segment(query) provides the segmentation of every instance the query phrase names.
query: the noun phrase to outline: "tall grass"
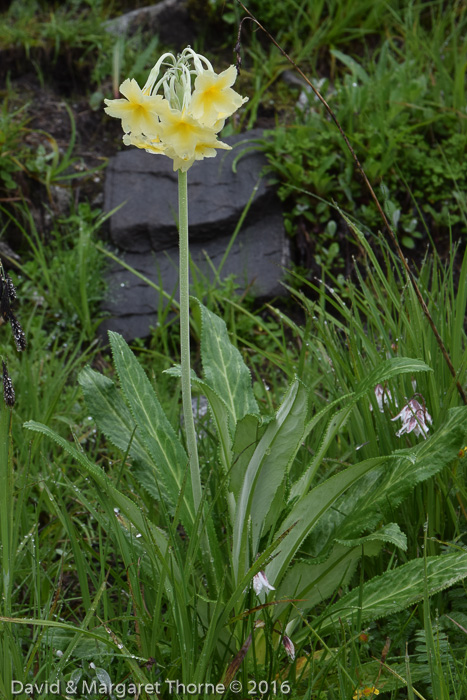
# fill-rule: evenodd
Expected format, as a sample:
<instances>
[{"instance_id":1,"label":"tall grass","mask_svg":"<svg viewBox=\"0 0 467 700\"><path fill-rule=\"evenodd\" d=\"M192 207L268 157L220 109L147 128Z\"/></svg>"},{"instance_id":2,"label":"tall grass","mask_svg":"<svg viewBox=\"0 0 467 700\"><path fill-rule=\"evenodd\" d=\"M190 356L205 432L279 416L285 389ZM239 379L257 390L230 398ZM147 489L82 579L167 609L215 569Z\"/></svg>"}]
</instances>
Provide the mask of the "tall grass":
<instances>
[{"instance_id":1,"label":"tall grass","mask_svg":"<svg viewBox=\"0 0 467 700\"><path fill-rule=\"evenodd\" d=\"M88 420L76 379L79 371L94 355L102 264L92 240L102 219L85 207L58 225L46 246L30 218L10 222L20 226L31 256L14 275L22 301L20 309L29 344L20 360L5 341L0 350L8 359L18 398L11 422L7 410L0 411L1 658L0 693L9 698L12 679L26 682L51 680L115 682L175 679L188 683L210 678L220 681L237 671L245 692L258 682L277 683L276 697L347 700L360 690L377 688L392 700L413 697L462 700L467 692L465 585L459 584L443 595L429 590L429 555L463 553L467 510L465 442L459 442L459 456L391 507L377 528L399 525L408 543L397 533L371 556L356 557L355 573L343 576L332 601L319 599L311 612L303 614L292 590L286 592L290 605L283 615L257 599L248 583L233 587L232 528L226 514L233 508L225 487L232 481L239 489L252 446L269 427L295 374L306 389L315 422L296 456L276 509L282 509L297 479L313 464L318 485L361 460L420 453L424 438L395 434L401 423L391 421L411 395L420 395L433 419L430 440L460 405L458 392L399 261L383 239L361 234L362 226L348 223L355 235L358 260L352 279L334 276L325 268L319 280L294 272L289 287L293 307L250 306L244 298L236 298L232 280L217 288L196 274L196 293L227 322L228 332L252 373L252 391L265 419L252 440L252 415L243 418L244 445L237 434L237 457L227 474L221 467L222 457L211 412L198 423L205 500L190 532L179 522L184 505L185 480L174 503L162 496L164 484L143 474L134 451L142 448L138 427L123 450L110 443ZM429 112L444 110L443 118L454 119L463 105L465 64L461 31L465 8L454 3L455 14L447 18L440 3L421 4L345 3L285 3L279 25L299 59L330 42L339 47L332 56L357 76L363 74L344 51L344 46L387 23L389 36L371 70L375 70L357 99L345 79L341 91L350 124L380 79L383 110L394 84L406 81L418 102L420 82L410 80L410 63L418 51L418 72L433 64L448 86L420 107L434 129L442 121ZM426 256L415 276L463 385L467 366L465 326L467 254L455 248L445 263L435 253ZM369 622L364 618L366 582L419 559L426 564L426 577L415 606ZM425 362L433 371L391 375L384 384L391 397L381 413L372 390L360 398L348 415L336 414L334 423L317 422L321 412L358 388L384 362L406 357ZM134 343L155 385L154 368L166 368L177 351L178 335L165 310L149 344ZM167 428L180 433L177 372L157 380L157 391L168 416ZM25 420L39 421L58 432L61 447L35 440L21 426ZM273 539L274 528L263 537L264 550L253 566L265 568L286 545ZM342 615L334 626L326 616L344 595L356 593L355 616ZM283 68L273 59L256 83L263 96ZM322 553L315 542L303 541L296 563ZM293 636L297 658L291 664L281 642L284 633ZM438 51L450 26L453 51L443 62ZM276 21L277 7L263 5L265 23ZM203 526L216 547L211 560L206 554ZM254 57L257 72L265 49L257 44ZM373 121L374 129L388 127L380 111ZM193 334L202 341L200 319L193 318ZM114 376L106 355L99 358L108 375ZM390 116L401 126L399 104ZM97 474L101 487L96 487L86 474Z\"/></svg>"}]
</instances>

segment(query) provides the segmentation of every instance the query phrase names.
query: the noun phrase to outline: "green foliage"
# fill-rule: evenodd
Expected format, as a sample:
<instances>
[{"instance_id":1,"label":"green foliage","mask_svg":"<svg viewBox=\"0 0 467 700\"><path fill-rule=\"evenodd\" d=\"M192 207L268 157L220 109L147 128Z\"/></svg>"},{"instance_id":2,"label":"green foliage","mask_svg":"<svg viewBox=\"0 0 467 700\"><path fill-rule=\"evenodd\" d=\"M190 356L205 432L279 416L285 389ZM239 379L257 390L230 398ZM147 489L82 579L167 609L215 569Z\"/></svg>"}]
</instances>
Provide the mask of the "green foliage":
<instances>
[{"instance_id":1,"label":"green foliage","mask_svg":"<svg viewBox=\"0 0 467 700\"><path fill-rule=\"evenodd\" d=\"M365 219L365 229L347 220L359 262L352 279L292 277L293 317L267 306L255 311L235 297L235 281L212 284L196 274L196 293L206 304L192 301L192 334L200 343L191 385L209 408L197 425L203 493L200 509L193 509L188 460L179 413L179 367L160 374L178 354L178 335L168 314L178 306L170 296L150 344L136 343L138 358L118 334L110 335L115 373L101 353L98 367L82 369L78 377L87 407L85 414L74 378L86 359L92 360L102 266L92 239L103 218L86 206L54 223L47 246L30 217L4 213L6 231L18 225L32 254L13 275L21 301L19 312L28 337L28 351L18 358L5 340L1 353L8 358L18 396L9 436L9 412L0 410L0 516L1 562L0 695L10 696L10 681L122 681L152 683L161 677L189 683L240 678L246 694L252 679L282 682L276 697L348 700L359 689L375 687L393 700L418 697L463 700L466 690L465 526L467 417L452 378L397 258L366 229L379 225L352 174L352 165L327 121L315 115L315 105L295 126L275 131L273 162L284 198L291 203L290 233L299 216L313 232L324 232L317 260L326 269L337 263L342 221L326 199ZM274 5L262 2L260 19L314 65L321 66L331 44L330 78L323 90L351 135L372 179L381 181L385 210L407 246L425 229L415 205L437 227L446 226L448 208L455 233L464 227L465 72L464 9L459 3L450 17L441 4L284 2L281 16ZM86 25L86 9L103 14L102 3L71 3L76 41L61 7L50 14L50 28L28 26L38 3L14 3L7 26L35 60L54 43L55 59L81 51L80 66L93 64L92 81L108 79L114 55L142 70L158 41L154 38L136 60L131 43L103 44L95 61L98 32ZM419 284L463 386L467 364L464 323L467 294L467 255L459 262L454 251L447 265L427 256L418 272ZM5 110L0 179L11 192L24 173L37 177L47 189L61 182L73 160L73 145L63 157L46 139L37 154L22 151L27 126L22 114ZM258 40L250 52L257 72L249 119L260 115L285 65L282 58L269 59ZM426 441L413 433L397 437L395 416L411 396L421 396L433 419ZM386 41L365 62L359 38L386 26ZM276 589L255 594L250 583L261 570ZM285 633L294 641L297 656L292 664L281 642ZM380 410L373 390L382 383L388 400ZM297 306L306 319L304 329L298 321ZM48 438L28 440L33 431ZM80 35L88 27L88 44Z\"/></svg>"},{"instance_id":2,"label":"green foliage","mask_svg":"<svg viewBox=\"0 0 467 700\"><path fill-rule=\"evenodd\" d=\"M37 475L42 466L35 451L31 452L21 427L24 420L39 419L48 424L62 425L61 430L67 431L74 422L84 427L86 420L83 403L76 386L76 374L96 351L95 332L102 318L99 307L105 288L102 278L103 261L96 253L93 240L102 220L100 213L92 210L86 205L80 205L78 212L56 222L47 241L40 235L29 212L23 212L22 220L1 209L9 224L5 230L9 234L11 230L20 231L23 237L23 259L10 274L17 290L18 304L16 311L26 334L27 345L25 353L16 352L9 327L5 325L0 346L0 352L7 365L16 393L16 403L12 423L12 430L16 457L21 464L28 464L32 474Z\"/></svg>"},{"instance_id":3,"label":"green foliage","mask_svg":"<svg viewBox=\"0 0 467 700\"><path fill-rule=\"evenodd\" d=\"M413 563L414 575L400 594L393 585L408 546L394 514L416 485L451 468L466 437L465 408L438 412L433 435L415 446L410 438L402 452L388 415L375 410L365 425L368 439L371 420L381 421L378 436L386 436L385 457L380 445L366 446L361 463L347 451L347 444L358 444L359 413L366 415L376 382L393 387L415 376L426 392L432 378L441 381L443 373L426 337L426 352L438 372L430 372L429 362L399 355L382 361L386 325L390 345L394 315L417 335L415 305L406 313L403 305L411 296L397 297L397 266L389 266L393 276L386 280L380 267L373 270L386 307L372 291L343 289L352 302L344 328L357 335L364 351L336 344L343 331L334 318L336 332L314 329L315 342L310 345L304 332L290 322L290 327L303 334L302 380L292 380L277 410L269 413L255 403L248 371L238 350L231 345L226 324L201 304L194 303L194 329L200 333L203 379L193 377L193 383L209 400L211 420L199 435L206 500L194 518L189 516L185 455L166 461L164 455L180 449L178 420L166 422L151 381L142 374L139 364L120 337L111 336L120 387L89 368L79 376L89 408L102 431L120 450L105 470L68 441L34 421L27 426L52 438L83 472L80 489L61 476L62 484L91 512L101 532L111 534L106 551L117 549L124 578L112 554L110 565L103 553L97 579L62 499L52 506L74 546L66 559L79 561L79 587L91 613L79 627L63 622L37 620L36 640L43 640L32 649L25 639L32 665L39 649L49 650L49 660L36 678L47 679L52 664L63 680L93 678L81 672L81 659L87 659L115 679L129 673L143 682L155 681L142 660L155 657L164 676L191 682L223 677L251 632L254 645L238 673L246 684L249 678L284 672L285 658L275 646L285 628L298 648L308 649L314 638L304 621L310 608L316 610L314 626L322 637L337 634L328 621L335 607L318 608L339 586L357 601L349 626L351 636L375 618L424 598L424 581L429 595L463 575L460 566L454 577L441 574L456 556L451 553L429 558L429 577L424 579L422 560ZM316 671L292 683L301 698L305 682L314 695L341 682L343 698L378 674L362 652L360 667L353 659L350 645L344 643L342 655L314 662ZM387 607L373 605L371 580L360 590L353 575L364 555L365 569L370 571L389 548L394 563L377 580L375 591L388 590ZM440 314L463 302L438 275L421 272ZM410 661L411 676L397 661L389 665L405 682L381 677L378 687L390 691L411 682L418 687L426 668L419 658ZM266 599L282 603L262 610L249 585L258 570L263 570L276 588ZM308 353L322 351L318 338L323 337L339 378L326 385L327 362L309 362ZM458 362L465 346L462 325L453 314L446 332L459 334ZM117 612L111 590L128 586L129 603ZM324 306L339 301L322 286L322 306L317 317L331 323ZM112 581L108 594L89 590L87 568L97 591L110 569ZM21 626L30 619L15 617L15 645L19 644ZM51 652L58 644L66 652L58 664L52 661ZM85 483L89 475L99 486L95 495ZM319 370L324 382L317 392L315 373ZM254 621L266 623L266 631L252 626ZM172 384L180 374L174 370L168 375ZM25 678L17 663L14 677ZM163 429L154 436L154 420ZM400 341L400 352L411 348Z\"/></svg>"},{"instance_id":4,"label":"green foliage","mask_svg":"<svg viewBox=\"0 0 467 700\"><path fill-rule=\"evenodd\" d=\"M311 316L310 328L297 331L305 344L307 361L304 365L306 380L315 386L324 406L329 399L337 398L339 391L352 389L385 357L418 357L433 369L432 373L415 376L404 375L404 381L388 383L392 398L384 413L362 404L360 408L360 421L351 425L354 445L362 445L363 454L372 454L378 441L385 449L391 451L402 443L396 438L391 438L383 428L388 415L395 416L404 401L418 391L422 394L435 420L446 418L448 408L459 405L455 385L425 317L420 309L412 285L406 282L401 263L380 238L378 253L384 264L384 269L378 262L377 256L358 227L353 226L363 258L363 270L357 270L356 281L330 278L333 286L322 283L318 285L299 277L306 287L319 298L311 301L302 291L293 293ZM454 257L445 268L436 257L426 259L420 271L418 282L434 321L448 347L452 348L452 359L461 381L465 381L467 343L462 320L467 299L463 275L467 273L467 258L466 254L458 263L460 271L458 288L454 284ZM369 426L374 424L376 433L369 433ZM368 451L365 443L370 440Z\"/></svg>"},{"instance_id":5,"label":"green foliage","mask_svg":"<svg viewBox=\"0 0 467 700\"><path fill-rule=\"evenodd\" d=\"M371 183L380 184L387 215L404 246L415 249L416 240L428 236L430 242L446 236L451 230L457 236L466 232L466 205L463 193L467 185L467 171L463 155L466 147L466 121L459 108L465 77L465 44L462 40L467 20L465 8L455 15L453 8L443 15L435 4L425 13L411 4L392 11L395 32L382 42L364 66L361 58L333 48L330 53L334 71L331 79L320 81L320 90L345 131ZM279 194L287 203L286 227L292 236L303 226L315 241L313 247L316 262L327 269L339 269L342 265L342 234L334 208L335 203L371 231L382 224L363 184L354 178L354 162L332 120L310 92L308 108L296 113L294 121L266 133L262 147L268 158L273 177L279 184ZM422 23L415 33L413 28L417 22Z\"/></svg>"},{"instance_id":6,"label":"green foliage","mask_svg":"<svg viewBox=\"0 0 467 700\"><path fill-rule=\"evenodd\" d=\"M391 22L391 14L384 2L366 0L356 3L351 0L302 0L298 2L291 0L285 0L281 4L280 12L277 12L277 4L268 0L252 0L245 5L280 43L299 61L316 61L320 49L329 46L347 44L360 40L368 34L380 31L381 27ZM233 1L231 5L237 24L243 15L241 8Z\"/></svg>"},{"instance_id":7,"label":"green foliage","mask_svg":"<svg viewBox=\"0 0 467 700\"><path fill-rule=\"evenodd\" d=\"M423 599L425 585L430 595L451 585L467 576L467 552L454 552L441 557L414 560L365 584L361 593L358 589L343 597L336 603L328 608L325 615L326 619L322 626L322 630L335 624L336 618L348 616L358 610L362 624L389 614Z\"/></svg>"},{"instance_id":8,"label":"green foliage","mask_svg":"<svg viewBox=\"0 0 467 700\"><path fill-rule=\"evenodd\" d=\"M52 192L53 187L65 188L70 186L71 181L89 177L102 167L83 171L80 160L73 155L76 143L76 130L75 121L70 107L64 103L70 122L70 139L65 152L62 152L55 138L48 133L41 130L28 129L27 104L18 109L11 109L7 99L3 102L0 117L0 187L5 188L9 193L21 199L21 189L20 184L24 176L37 181L45 187L50 203L53 201Z\"/></svg>"},{"instance_id":9,"label":"green foliage","mask_svg":"<svg viewBox=\"0 0 467 700\"><path fill-rule=\"evenodd\" d=\"M8 107L8 101L4 99L0 116L0 177L2 189L12 190L17 188L17 184L14 175L22 170L21 164L18 160L18 156L24 136L25 126L27 120L24 115L24 107L14 111L10 111Z\"/></svg>"},{"instance_id":10,"label":"green foliage","mask_svg":"<svg viewBox=\"0 0 467 700\"><path fill-rule=\"evenodd\" d=\"M228 427L233 433L237 424L244 416L258 413L258 407L251 388L251 380L249 370L245 365L238 350L228 340L228 335L225 322L207 309L202 304L198 304L201 316L201 341L203 370L205 383L209 386L213 393L222 398L227 408L229 415Z\"/></svg>"},{"instance_id":11,"label":"green foliage","mask_svg":"<svg viewBox=\"0 0 467 700\"><path fill-rule=\"evenodd\" d=\"M54 226L47 240L38 232L31 211L21 208L17 218L7 209L0 207L6 222L4 232L7 237L11 229L20 230L26 247L33 256L23 265L17 263L18 273L17 281L21 284L21 297L35 302L36 312L43 309L53 341L57 325L67 329L71 338L76 338L83 334L89 341L93 340L95 332L101 320L99 316L99 303L103 297L105 285L102 279L103 263L94 248L94 235L107 217L97 210L92 210L88 204L81 204L77 211L54 221Z\"/></svg>"},{"instance_id":12,"label":"green foliage","mask_svg":"<svg viewBox=\"0 0 467 700\"><path fill-rule=\"evenodd\" d=\"M198 303L202 321L201 344L204 378L195 382L208 398L223 465L223 475L218 475L214 504L202 504L199 513L190 515L190 496L182 481L188 460L149 383L123 339L112 333L111 341L121 389L121 398L111 383L87 369L81 378L89 408L111 439L136 460L135 479L146 473L141 486L146 487L148 472L157 484L163 522L157 527L151 511L127 497L105 473L69 443L34 421L25 426L56 440L98 484L107 521L124 559L126 549L137 532L144 547L138 548L146 594L167 602L167 624L177 630L178 639L192 639L179 672L184 682L205 682L212 671L218 676L234 658L244 641L243 611L252 605L248 584L257 572L264 569L280 600L293 596L306 600L305 609L326 597L349 579L363 553L375 556L386 542L405 549L405 539L396 524L375 527L415 485L452 462L467 431L467 411L461 408L426 443L388 457L380 456L350 465L331 477L315 482L313 464L297 473L295 461L305 436L320 425L324 444L320 453L323 458L337 430L378 381L390 381L401 374L430 369L422 362L397 358L387 361L362 380L356 389L313 417L307 407L313 394L297 379L290 386L274 416L260 418L251 390L245 382L248 372L237 351L230 343L225 323ZM403 569L385 573L374 585L376 591L388 590L390 595L373 606L370 583L359 618L365 622L406 606L423 597L424 570L422 561L409 565L411 575L398 594L392 581ZM453 576L454 555L430 558L426 584L429 594L466 576L459 562ZM267 618L270 624L297 624L289 603L281 603ZM171 648L171 662L156 645L151 651L168 673L178 654L177 644ZM152 622L139 619L139 634L153 639ZM204 622L195 639L187 635L195 615ZM175 534L179 518L188 536L187 549ZM210 527L211 518L229 531L232 541L219 538L219 527ZM313 556L314 578L301 562L310 552ZM163 581L163 590L144 575L145 570L155 572L157 582ZM258 640L256 664L266 663ZM206 584L191 576L196 570L205 572ZM125 518L111 517L113 506L118 508ZM261 620L259 607L253 619ZM226 637L225 624L232 628Z\"/></svg>"},{"instance_id":13,"label":"green foliage","mask_svg":"<svg viewBox=\"0 0 467 700\"><path fill-rule=\"evenodd\" d=\"M23 66L33 64L41 82L49 84L57 81L69 93L77 88L86 92L92 109L101 109L104 96L103 85L112 81L114 90L118 89L120 73L124 72L139 80L153 64L153 58L159 47L158 35L148 37L146 32L134 31L131 37L117 37L108 30L106 22L121 10L117 5L96 0L89 0L85 3L73 0L52 8L32 0L28 2L12 2L7 12L3 13L0 25L0 42L8 58L8 51L12 54L11 64L17 70ZM135 9L134 2L130 9Z\"/></svg>"},{"instance_id":14,"label":"green foliage","mask_svg":"<svg viewBox=\"0 0 467 700\"><path fill-rule=\"evenodd\" d=\"M103 22L106 16L103 2L68 2L48 11L40 7L40 3L33 1L27 2L12 2L8 10L2 17L0 32L0 40L4 49L22 45L27 57L41 61L41 53L50 54L54 64L69 51L76 49L80 51L74 71L86 70L92 54L96 57L99 52L105 52L111 49L113 39L105 30Z\"/></svg>"}]
</instances>

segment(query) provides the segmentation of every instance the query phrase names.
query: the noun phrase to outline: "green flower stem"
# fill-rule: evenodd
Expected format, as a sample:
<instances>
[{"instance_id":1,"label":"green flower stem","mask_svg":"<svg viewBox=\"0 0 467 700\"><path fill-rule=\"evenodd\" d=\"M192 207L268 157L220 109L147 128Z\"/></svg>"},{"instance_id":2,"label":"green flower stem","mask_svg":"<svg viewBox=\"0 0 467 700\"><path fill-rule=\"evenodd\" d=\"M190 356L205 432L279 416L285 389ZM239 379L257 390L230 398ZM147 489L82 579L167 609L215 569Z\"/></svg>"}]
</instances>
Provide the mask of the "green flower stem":
<instances>
[{"instance_id":1,"label":"green flower stem","mask_svg":"<svg viewBox=\"0 0 467 700\"><path fill-rule=\"evenodd\" d=\"M187 448L189 456L192 489L195 508L198 509L202 496L196 435L192 407L191 389L190 346L189 273L189 251L188 218L187 173L178 170L179 217L179 277L180 299L180 325L181 347L181 376L183 409Z\"/></svg>"}]
</instances>

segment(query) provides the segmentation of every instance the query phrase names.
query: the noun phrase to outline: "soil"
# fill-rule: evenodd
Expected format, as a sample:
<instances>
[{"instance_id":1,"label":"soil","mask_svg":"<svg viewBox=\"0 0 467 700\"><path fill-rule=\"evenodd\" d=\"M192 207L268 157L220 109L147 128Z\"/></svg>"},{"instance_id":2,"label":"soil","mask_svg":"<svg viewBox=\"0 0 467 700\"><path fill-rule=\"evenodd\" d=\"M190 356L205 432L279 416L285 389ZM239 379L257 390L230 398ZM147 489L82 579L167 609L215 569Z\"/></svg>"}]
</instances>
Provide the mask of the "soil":
<instances>
[{"instance_id":1,"label":"soil","mask_svg":"<svg viewBox=\"0 0 467 700\"><path fill-rule=\"evenodd\" d=\"M43 180L32 172L17 172L14 176L18 186L16 190L0 188L0 203L15 214L15 206L18 201L25 200L33 217L39 233L46 237L52 222L50 210L56 215L68 216L72 200L75 206L82 201L87 201L94 207L102 207L105 176L104 165L120 148L122 132L119 123L106 117L101 103L97 109L93 109L84 91L68 98L64 97L59 85L42 85L36 73L28 72L9 81L8 90L9 99L8 108L13 111L25 106L21 118L28 117L22 143L29 148L33 158L41 147L49 155L55 148L63 159L73 136L73 127L69 111L72 115L75 131L75 144L69 166L63 174L80 176L69 180L59 180L47 190ZM0 250L0 255L6 251L8 256L22 254L22 241L17 229L7 228L6 240L11 249ZM0 93L5 91L5 86L0 86Z\"/></svg>"}]
</instances>

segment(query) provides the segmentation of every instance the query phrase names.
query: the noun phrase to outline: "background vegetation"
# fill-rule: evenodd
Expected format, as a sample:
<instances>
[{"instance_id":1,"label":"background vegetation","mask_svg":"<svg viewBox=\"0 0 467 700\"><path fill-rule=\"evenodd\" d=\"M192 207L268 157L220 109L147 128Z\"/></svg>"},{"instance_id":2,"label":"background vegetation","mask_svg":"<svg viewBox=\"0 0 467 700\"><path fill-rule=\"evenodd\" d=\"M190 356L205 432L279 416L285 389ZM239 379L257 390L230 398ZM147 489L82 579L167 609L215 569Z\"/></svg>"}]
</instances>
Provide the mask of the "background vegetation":
<instances>
[{"instance_id":1,"label":"background vegetation","mask_svg":"<svg viewBox=\"0 0 467 700\"><path fill-rule=\"evenodd\" d=\"M87 2L12 2L0 21L0 87L3 103L0 115L0 203L2 259L18 290L17 312L29 341L26 353L16 354L8 327L3 325L0 346L14 383L17 401L12 413L10 458L1 457L2 625L0 632L0 696L8 697L11 678L37 683L57 678L109 680L179 678L188 648L194 667L202 651L208 653L212 680L221 680L232 662L228 625L206 652L204 608L209 589L189 538L141 482L128 454L111 444L90 417L77 376L88 363L109 378L116 378L108 349L97 342L105 263L99 242L105 231L101 193L105 160L119 148L120 134L102 112L102 102L128 74L142 81L163 48L158 38L138 33L123 40L105 31L105 20L138 4ZM254 396L266 420L274 415L295 375L304 383L313 415L352 392L386 361L409 357L426 363L433 371L398 374L390 379L391 398L383 413L370 393L334 426L323 422L308 434L293 466L298 475L312 459L318 484L356 462L417 447L423 440L413 434L396 437L400 423L391 422L407 399L417 393L434 419L429 435L438 434L463 403L382 224L334 125L304 85L289 79L290 65L252 24L246 23L238 91L251 97L238 122L226 129L266 128L262 147L284 204L286 228L294 243L295 265L289 279L290 301L259 307L237 296L231 279L215 288L199 283L195 293L226 322L229 335L251 372ZM336 113L384 205L464 388L467 363L464 319L467 298L466 215L466 124L467 8L460 0L426 2L350 0L286 1L255 0L248 6L318 87ZM467 695L467 608L464 583L457 581L446 593L421 587L417 601L382 617L342 616L334 627L325 624L327 609L348 593L362 597L365 583L400 566L431 555L464 555L466 524L466 437L460 418L453 438L442 443L438 468L379 512L375 528L397 523L407 542L389 538L374 556L362 557L354 572L292 630L297 656L292 664L278 641L273 610L263 609L266 632L252 630L250 618L236 623L254 640L238 674L246 689L249 678L290 682L290 692L277 697L345 699L376 688L388 698L461 699ZM125 538L125 518L113 510L66 449L34 436L22 426L31 419L47 425L103 469L153 522L168 529L178 561L186 564L183 592L191 619L180 623L181 610L170 610L151 566L145 568L136 537ZM178 360L177 324L163 318L149 340L132 344L176 433L180 431L178 380L162 372ZM242 9L235 3L192 1L188 7L200 24L198 47L220 66L231 63ZM213 524L223 533L226 508L212 424L201 416L203 465ZM245 610L259 604L249 588ZM298 556L309 557L314 545L308 540ZM201 326L193 324L193 337L201 343ZM200 356L195 348L194 365L200 371Z\"/></svg>"}]
</instances>

